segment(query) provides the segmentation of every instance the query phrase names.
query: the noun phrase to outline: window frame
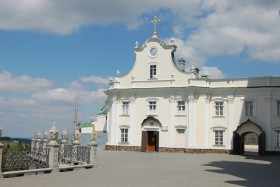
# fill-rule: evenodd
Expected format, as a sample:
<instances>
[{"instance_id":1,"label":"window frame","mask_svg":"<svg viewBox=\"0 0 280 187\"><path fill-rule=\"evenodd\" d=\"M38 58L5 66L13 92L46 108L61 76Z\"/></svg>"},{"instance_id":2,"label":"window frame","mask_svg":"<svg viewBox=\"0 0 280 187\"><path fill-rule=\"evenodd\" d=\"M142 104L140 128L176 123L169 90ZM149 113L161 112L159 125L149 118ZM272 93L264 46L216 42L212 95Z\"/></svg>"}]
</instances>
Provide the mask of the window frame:
<instances>
[{"instance_id":1,"label":"window frame","mask_svg":"<svg viewBox=\"0 0 280 187\"><path fill-rule=\"evenodd\" d=\"M224 116L224 101L214 101L215 116L221 117Z\"/></svg>"},{"instance_id":2,"label":"window frame","mask_svg":"<svg viewBox=\"0 0 280 187\"><path fill-rule=\"evenodd\" d=\"M224 132L226 131L222 130L214 130L214 146L224 146Z\"/></svg>"},{"instance_id":3,"label":"window frame","mask_svg":"<svg viewBox=\"0 0 280 187\"><path fill-rule=\"evenodd\" d=\"M120 128L120 133L121 131L120 136L120 143L128 143L129 142L128 139L129 138L128 133L128 128Z\"/></svg>"},{"instance_id":4,"label":"window frame","mask_svg":"<svg viewBox=\"0 0 280 187\"><path fill-rule=\"evenodd\" d=\"M148 107L149 111L148 109L149 113L148 111L149 115L156 115L157 107L157 101L151 100L152 101L148 101Z\"/></svg>"},{"instance_id":5,"label":"window frame","mask_svg":"<svg viewBox=\"0 0 280 187\"><path fill-rule=\"evenodd\" d=\"M123 101L122 104L122 115L129 115L129 101Z\"/></svg>"},{"instance_id":6,"label":"window frame","mask_svg":"<svg viewBox=\"0 0 280 187\"><path fill-rule=\"evenodd\" d=\"M186 101L182 100L178 100L177 103L177 115L186 115Z\"/></svg>"},{"instance_id":7,"label":"window frame","mask_svg":"<svg viewBox=\"0 0 280 187\"><path fill-rule=\"evenodd\" d=\"M157 65L155 64L150 64L150 67L149 71L150 69L150 74L149 78L151 79L155 79L157 74Z\"/></svg>"},{"instance_id":8,"label":"window frame","mask_svg":"<svg viewBox=\"0 0 280 187\"><path fill-rule=\"evenodd\" d=\"M244 116L249 117L253 117L255 116L255 112L256 106L255 107L256 103L255 105L256 102L253 100L247 100L245 101L244 102ZM251 103L248 105L246 104Z\"/></svg>"}]
</instances>

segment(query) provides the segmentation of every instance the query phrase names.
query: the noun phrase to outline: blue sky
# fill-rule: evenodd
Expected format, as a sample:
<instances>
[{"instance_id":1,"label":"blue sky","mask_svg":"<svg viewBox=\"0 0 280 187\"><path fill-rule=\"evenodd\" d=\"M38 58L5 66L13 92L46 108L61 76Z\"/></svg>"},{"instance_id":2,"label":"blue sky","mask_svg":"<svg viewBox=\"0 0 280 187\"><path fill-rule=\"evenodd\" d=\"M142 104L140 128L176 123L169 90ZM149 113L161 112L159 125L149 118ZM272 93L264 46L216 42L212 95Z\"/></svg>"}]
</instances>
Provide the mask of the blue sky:
<instances>
[{"instance_id":1,"label":"blue sky","mask_svg":"<svg viewBox=\"0 0 280 187\"><path fill-rule=\"evenodd\" d=\"M135 56L133 51L135 40L142 45L146 39L152 36L153 26L149 21L156 15L161 21L157 27L158 37L165 41L169 40L173 37L177 46L176 58L184 58L188 64L187 69L192 65L201 68L201 73L210 74L212 78L247 77L280 76L280 19L279 14L280 2L275 0L249 0L245 3L241 0L231 1L227 0L221 1L208 0L192 1L184 1L176 0L171 2L166 0L143 2L135 2L124 0L116 1L79 0L57 1L35 0L2 0L0 10L0 73L0 124L4 129L3 136L12 136L29 137L34 131L50 129L52 122L57 122L59 130L66 128L72 132L74 116L74 98L79 97L79 120L84 123L95 119L106 98L103 92L107 87L107 81L118 70L123 74L129 71L135 61Z\"/></svg>"}]
</instances>

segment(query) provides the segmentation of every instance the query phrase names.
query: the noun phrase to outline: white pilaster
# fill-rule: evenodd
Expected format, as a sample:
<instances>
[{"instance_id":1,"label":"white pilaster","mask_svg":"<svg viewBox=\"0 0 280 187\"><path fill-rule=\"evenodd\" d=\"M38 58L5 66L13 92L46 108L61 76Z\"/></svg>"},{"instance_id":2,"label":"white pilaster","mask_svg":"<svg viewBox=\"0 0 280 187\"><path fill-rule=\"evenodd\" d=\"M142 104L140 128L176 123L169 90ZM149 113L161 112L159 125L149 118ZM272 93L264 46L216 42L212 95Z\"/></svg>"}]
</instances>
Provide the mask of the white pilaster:
<instances>
[{"instance_id":1,"label":"white pilaster","mask_svg":"<svg viewBox=\"0 0 280 187\"><path fill-rule=\"evenodd\" d=\"M113 97L112 100L112 105L111 120L110 119L111 126L111 145L117 145L118 140L116 139L118 139L118 135L117 130L118 132L117 121L117 115L118 117L117 111L118 113L117 108L117 103L118 105L117 97Z\"/></svg>"},{"instance_id":2,"label":"white pilaster","mask_svg":"<svg viewBox=\"0 0 280 187\"><path fill-rule=\"evenodd\" d=\"M196 113L196 101L194 97L195 96L189 96L188 98L189 102L188 107L189 107L188 112L189 125L188 128L188 144L187 146L191 148L195 147L195 129L196 123L195 125L196 121L195 119Z\"/></svg>"},{"instance_id":3,"label":"white pilaster","mask_svg":"<svg viewBox=\"0 0 280 187\"><path fill-rule=\"evenodd\" d=\"M266 96L265 99L265 108L264 106L265 110L264 112L265 116L265 131L266 135L265 133L266 139L266 149L267 151L271 151L272 148L271 143L271 96Z\"/></svg>"},{"instance_id":4,"label":"white pilaster","mask_svg":"<svg viewBox=\"0 0 280 187\"><path fill-rule=\"evenodd\" d=\"M205 107L205 130L204 134L205 132L204 138L205 136L205 145L203 145L207 148L211 147L209 145L209 141L210 125L210 105L211 99L210 97L206 97L205 100L205 104L206 102Z\"/></svg>"},{"instance_id":5,"label":"white pilaster","mask_svg":"<svg viewBox=\"0 0 280 187\"><path fill-rule=\"evenodd\" d=\"M169 120L170 118L169 125L169 146L174 147L175 145L175 135L174 120L175 110L176 106L175 105L175 101L174 97L172 97L169 99L170 107L170 115Z\"/></svg>"},{"instance_id":6,"label":"white pilaster","mask_svg":"<svg viewBox=\"0 0 280 187\"><path fill-rule=\"evenodd\" d=\"M130 127L128 132L129 134L129 141L130 145L135 145L135 133L136 135L135 126L135 111L136 113L135 109L136 111L135 104L135 98L133 97L131 97L130 100L129 113L130 111L129 115L130 113Z\"/></svg>"},{"instance_id":7,"label":"white pilaster","mask_svg":"<svg viewBox=\"0 0 280 187\"><path fill-rule=\"evenodd\" d=\"M232 96L227 98L228 105L227 109L228 108L227 114L226 118L227 116L227 141L226 145L228 149L232 150L233 148L233 134L234 118L234 97Z\"/></svg>"}]
</instances>

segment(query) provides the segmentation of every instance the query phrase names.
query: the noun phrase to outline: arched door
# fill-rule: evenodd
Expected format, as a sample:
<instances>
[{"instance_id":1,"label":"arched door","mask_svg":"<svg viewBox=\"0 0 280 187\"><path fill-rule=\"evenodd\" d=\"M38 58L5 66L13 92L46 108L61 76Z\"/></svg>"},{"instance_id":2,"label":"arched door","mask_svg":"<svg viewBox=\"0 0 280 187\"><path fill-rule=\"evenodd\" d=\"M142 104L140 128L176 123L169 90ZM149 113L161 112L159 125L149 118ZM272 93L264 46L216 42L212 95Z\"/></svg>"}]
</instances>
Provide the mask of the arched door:
<instances>
[{"instance_id":1,"label":"arched door","mask_svg":"<svg viewBox=\"0 0 280 187\"><path fill-rule=\"evenodd\" d=\"M265 134L261 127L259 126L255 123L248 119L247 121L243 123L239 126L237 128L233 133L233 154L244 154L244 141L245 135L252 132L258 135L258 154L260 155L264 155L265 153Z\"/></svg>"},{"instance_id":2,"label":"arched door","mask_svg":"<svg viewBox=\"0 0 280 187\"><path fill-rule=\"evenodd\" d=\"M158 120L151 116L149 116L149 117L142 121L142 140L141 151L144 152L148 151L149 152L154 152L154 151L158 152L159 144L159 130L162 126L160 122Z\"/></svg>"}]
</instances>

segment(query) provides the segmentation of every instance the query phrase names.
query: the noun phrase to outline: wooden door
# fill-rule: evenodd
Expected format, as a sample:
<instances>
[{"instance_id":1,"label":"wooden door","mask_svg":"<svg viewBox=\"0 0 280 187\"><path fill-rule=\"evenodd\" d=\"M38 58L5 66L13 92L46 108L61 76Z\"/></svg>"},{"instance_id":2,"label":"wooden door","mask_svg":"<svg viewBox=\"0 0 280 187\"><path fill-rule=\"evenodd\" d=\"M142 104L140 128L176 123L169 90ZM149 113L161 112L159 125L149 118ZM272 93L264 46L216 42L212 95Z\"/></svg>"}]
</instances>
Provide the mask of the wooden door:
<instances>
[{"instance_id":1,"label":"wooden door","mask_svg":"<svg viewBox=\"0 0 280 187\"><path fill-rule=\"evenodd\" d=\"M146 152L147 150L147 131L142 131L142 141L141 150L142 152Z\"/></svg>"},{"instance_id":2,"label":"wooden door","mask_svg":"<svg viewBox=\"0 0 280 187\"><path fill-rule=\"evenodd\" d=\"M153 131L148 131L147 134L148 135L147 138L147 151L156 151L155 147L156 149L156 142L155 144L156 140L156 137Z\"/></svg>"}]
</instances>

